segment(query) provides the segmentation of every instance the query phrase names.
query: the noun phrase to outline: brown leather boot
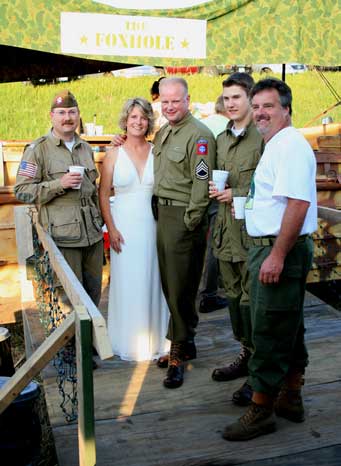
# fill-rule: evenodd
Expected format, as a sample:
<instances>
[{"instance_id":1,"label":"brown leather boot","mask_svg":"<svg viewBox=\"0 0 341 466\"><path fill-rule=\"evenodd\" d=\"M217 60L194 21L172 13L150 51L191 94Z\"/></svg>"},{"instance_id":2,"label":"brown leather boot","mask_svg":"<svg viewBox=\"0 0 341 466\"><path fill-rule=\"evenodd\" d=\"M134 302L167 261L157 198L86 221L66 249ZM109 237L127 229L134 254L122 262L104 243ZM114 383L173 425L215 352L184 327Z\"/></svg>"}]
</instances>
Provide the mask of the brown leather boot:
<instances>
[{"instance_id":1,"label":"brown leather boot","mask_svg":"<svg viewBox=\"0 0 341 466\"><path fill-rule=\"evenodd\" d=\"M212 379L216 381L228 381L236 379L240 377L248 376L248 363L251 353L246 347L242 346L240 353L234 362L227 366L220 368L215 368L212 374Z\"/></svg>"},{"instance_id":2,"label":"brown leather boot","mask_svg":"<svg viewBox=\"0 0 341 466\"><path fill-rule=\"evenodd\" d=\"M163 381L164 386L167 388L176 388L180 387L183 383L184 375L184 343L173 343L172 341L171 345L168 364L168 368L166 377Z\"/></svg>"},{"instance_id":3,"label":"brown leather boot","mask_svg":"<svg viewBox=\"0 0 341 466\"><path fill-rule=\"evenodd\" d=\"M275 402L274 407L276 415L297 423L303 422L305 420L303 400L302 401L301 388L304 383L304 376L302 372L298 370L290 370L288 373Z\"/></svg>"},{"instance_id":4,"label":"brown leather boot","mask_svg":"<svg viewBox=\"0 0 341 466\"><path fill-rule=\"evenodd\" d=\"M256 396L255 398L256 393L254 393L252 401L245 414L236 422L226 427L223 434L223 438L226 440L235 441L241 441L248 440L276 431L276 424L272 406L273 402L272 398L264 394L260 394L259 400L265 401L265 404L259 404L255 402Z\"/></svg>"},{"instance_id":5,"label":"brown leather boot","mask_svg":"<svg viewBox=\"0 0 341 466\"><path fill-rule=\"evenodd\" d=\"M187 341L183 343L184 347L184 349L183 360L186 361L194 359L196 359L197 355L197 352L196 347L194 341ZM161 356L157 361L156 363L159 368L166 368L168 367L169 355L164 355L166 356Z\"/></svg>"}]
</instances>

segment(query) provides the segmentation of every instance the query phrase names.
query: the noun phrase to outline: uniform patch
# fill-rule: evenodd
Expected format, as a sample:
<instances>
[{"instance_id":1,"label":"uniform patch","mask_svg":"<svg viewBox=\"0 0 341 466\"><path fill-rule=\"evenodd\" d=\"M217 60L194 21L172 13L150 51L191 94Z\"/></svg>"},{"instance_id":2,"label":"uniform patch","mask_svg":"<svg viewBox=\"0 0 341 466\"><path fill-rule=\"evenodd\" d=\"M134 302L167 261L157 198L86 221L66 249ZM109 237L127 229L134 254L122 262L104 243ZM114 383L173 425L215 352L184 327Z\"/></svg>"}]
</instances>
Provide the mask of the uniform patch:
<instances>
[{"instance_id":1,"label":"uniform patch","mask_svg":"<svg viewBox=\"0 0 341 466\"><path fill-rule=\"evenodd\" d=\"M204 139L205 138L201 138L197 141L196 145L197 149L196 154L201 156L205 156L208 155L208 140Z\"/></svg>"},{"instance_id":2,"label":"uniform patch","mask_svg":"<svg viewBox=\"0 0 341 466\"><path fill-rule=\"evenodd\" d=\"M36 176L37 170L37 166L35 163L22 160L19 167L18 174L19 175L25 177L33 178Z\"/></svg>"},{"instance_id":3,"label":"uniform patch","mask_svg":"<svg viewBox=\"0 0 341 466\"><path fill-rule=\"evenodd\" d=\"M209 168L207 163L203 160L201 160L197 165L195 170L196 178L200 180L207 180L208 178Z\"/></svg>"}]
</instances>

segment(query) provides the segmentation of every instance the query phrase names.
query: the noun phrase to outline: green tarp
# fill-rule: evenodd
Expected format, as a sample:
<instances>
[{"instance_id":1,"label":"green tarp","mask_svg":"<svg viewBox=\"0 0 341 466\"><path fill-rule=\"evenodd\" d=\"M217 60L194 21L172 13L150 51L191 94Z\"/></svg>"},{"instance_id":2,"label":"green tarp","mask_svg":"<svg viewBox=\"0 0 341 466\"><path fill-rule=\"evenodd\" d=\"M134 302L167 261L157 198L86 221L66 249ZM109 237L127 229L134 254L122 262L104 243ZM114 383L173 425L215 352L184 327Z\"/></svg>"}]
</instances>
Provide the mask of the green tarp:
<instances>
[{"instance_id":1,"label":"green tarp","mask_svg":"<svg viewBox=\"0 0 341 466\"><path fill-rule=\"evenodd\" d=\"M46 1L12 0L7 2L3 0L0 6L0 44L40 51L74 56L82 58L134 64L139 63L161 66L194 64L201 65L271 63L297 62L306 64L333 65L341 65L341 0L221 0L211 1L195 6L180 9L146 10L118 9L113 6L115 0L56 0ZM197 36L191 24L181 39L176 37L176 22L174 22L174 37L166 39L157 31L164 28L155 18L172 19L180 18L206 21L205 37L201 35ZM206 58L183 58L171 50L169 56L157 56L162 48L172 48L176 40L180 40L178 47L185 48L198 37L199 43L191 44L196 48L205 48ZM145 29L144 17L154 17L156 33ZM109 35L108 28L101 30L105 23L110 23L115 16L124 30L118 31L115 21ZM66 45L77 51L66 52L62 45L64 35L68 36ZM85 30L77 31L84 18L89 25ZM62 29L61 18L63 13L68 20ZM143 46L147 46L149 56L143 55ZM139 45L139 54L131 55L137 45ZM121 52L115 55L115 46L121 46ZM136 22L130 17L129 28L126 16L139 18ZM92 40L93 50L89 47ZM160 6L164 0L158 0ZM82 16L77 13L87 14Z\"/></svg>"}]
</instances>

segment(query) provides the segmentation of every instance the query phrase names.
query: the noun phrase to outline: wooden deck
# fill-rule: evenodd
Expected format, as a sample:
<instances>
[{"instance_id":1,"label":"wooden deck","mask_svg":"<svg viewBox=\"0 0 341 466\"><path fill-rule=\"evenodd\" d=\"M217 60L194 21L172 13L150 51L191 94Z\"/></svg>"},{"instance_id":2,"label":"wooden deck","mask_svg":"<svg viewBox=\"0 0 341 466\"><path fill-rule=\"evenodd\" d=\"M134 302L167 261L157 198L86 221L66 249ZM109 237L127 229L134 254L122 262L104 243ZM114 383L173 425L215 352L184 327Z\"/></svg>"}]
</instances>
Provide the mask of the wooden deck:
<instances>
[{"instance_id":1,"label":"wooden deck","mask_svg":"<svg viewBox=\"0 0 341 466\"><path fill-rule=\"evenodd\" d=\"M233 405L230 400L232 392L243 383L242 378L232 382L216 383L211 378L212 369L232 360L238 351L238 344L233 340L226 309L205 315L201 314L197 338L198 358L187 365L184 385L174 391L161 386L165 371L156 367L154 363L133 363L123 362L116 358L105 362L99 361L99 367L94 373L96 426L97 466L224 466L237 465L260 466L274 465L279 466L314 466L318 464L332 466L341 465L341 317L339 312L307 293L305 308L307 337L310 359L304 390L304 399L306 410L306 421L300 425L278 418L278 429L275 433L246 442L239 443L227 442L221 438L222 429L241 415L245 409ZM45 374L44 383L49 414L54 436L60 466L78 466L77 435L77 425L66 425L59 406L59 397L54 377L49 369ZM105 291L101 307L105 310L107 293Z\"/></svg>"}]
</instances>

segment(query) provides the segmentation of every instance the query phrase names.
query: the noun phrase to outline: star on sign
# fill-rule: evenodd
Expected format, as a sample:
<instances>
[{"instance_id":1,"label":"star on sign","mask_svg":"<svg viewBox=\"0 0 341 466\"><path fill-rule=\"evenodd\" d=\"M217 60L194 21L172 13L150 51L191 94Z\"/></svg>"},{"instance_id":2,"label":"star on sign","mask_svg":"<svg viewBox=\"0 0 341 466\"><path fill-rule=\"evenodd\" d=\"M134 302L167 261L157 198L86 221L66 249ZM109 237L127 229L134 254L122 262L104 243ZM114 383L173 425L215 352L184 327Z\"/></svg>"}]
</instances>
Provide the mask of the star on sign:
<instances>
[{"instance_id":1,"label":"star on sign","mask_svg":"<svg viewBox=\"0 0 341 466\"><path fill-rule=\"evenodd\" d=\"M83 35L80 39L81 44L87 44L88 38L87 36Z\"/></svg>"},{"instance_id":2,"label":"star on sign","mask_svg":"<svg viewBox=\"0 0 341 466\"><path fill-rule=\"evenodd\" d=\"M189 47L189 43L185 38L181 43L181 47L183 48L187 48Z\"/></svg>"}]
</instances>

